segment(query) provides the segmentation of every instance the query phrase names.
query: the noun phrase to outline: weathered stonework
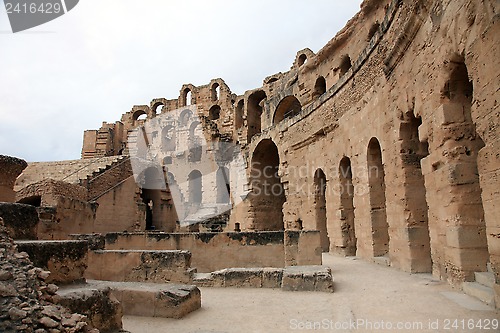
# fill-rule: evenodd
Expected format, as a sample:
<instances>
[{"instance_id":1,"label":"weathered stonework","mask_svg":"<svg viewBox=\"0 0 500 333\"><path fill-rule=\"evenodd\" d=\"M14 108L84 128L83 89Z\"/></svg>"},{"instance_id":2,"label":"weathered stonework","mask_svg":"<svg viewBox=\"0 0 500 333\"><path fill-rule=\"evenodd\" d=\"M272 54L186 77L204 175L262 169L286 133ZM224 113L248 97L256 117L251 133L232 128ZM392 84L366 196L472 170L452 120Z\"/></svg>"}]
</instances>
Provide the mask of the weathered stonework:
<instances>
[{"instance_id":1,"label":"weathered stonework","mask_svg":"<svg viewBox=\"0 0 500 333\"><path fill-rule=\"evenodd\" d=\"M10 156L0 155L0 202L15 202L15 193L13 190L16 180L16 179L27 166L26 161Z\"/></svg>"},{"instance_id":2,"label":"weathered stonework","mask_svg":"<svg viewBox=\"0 0 500 333\"><path fill-rule=\"evenodd\" d=\"M242 186L247 192L243 202L233 207L224 231L319 231L318 244L301 252L294 248L296 240L292 234L287 240L291 245L284 258L310 258L317 249L379 261L408 272L427 272L458 287L474 279L476 272L486 272L489 263L495 279L494 289L498 300L500 277L500 150L498 87L500 83L500 58L491 55L500 54L499 1L459 0L365 0L360 10L335 37L316 53L308 49L299 51L289 71L268 76L262 86L238 96L219 78L204 86L182 85L178 99L156 98L147 105L135 105L115 123L104 123L100 130L85 131L81 161L98 164L101 160L131 153L127 137L131 131L177 109L190 109L195 104L200 121L192 128L183 127L174 133L146 133L161 162L155 172L169 181L163 190L150 190L128 178L110 177L109 188L99 194L95 232L154 229L169 232L198 230L199 224L182 231L176 220L190 207L172 207L172 198L205 197L211 205L223 184L212 177L197 178L197 186L180 186L169 174L168 168L173 162L189 166L189 171L201 168L200 160L222 141L240 145L246 170L240 174L229 173L230 181ZM202 133L210 144L195 151L179 150L191 129L193 133ZM277 191L271 194L261 191L264 183ZM103 177L112 170L108 168L91 177ZM116 219L117 207L123 208L125 214ZM228 165L219 160L221 170ZM203 209L219 209L209 205Z\"/></svg>"}]
</instances>

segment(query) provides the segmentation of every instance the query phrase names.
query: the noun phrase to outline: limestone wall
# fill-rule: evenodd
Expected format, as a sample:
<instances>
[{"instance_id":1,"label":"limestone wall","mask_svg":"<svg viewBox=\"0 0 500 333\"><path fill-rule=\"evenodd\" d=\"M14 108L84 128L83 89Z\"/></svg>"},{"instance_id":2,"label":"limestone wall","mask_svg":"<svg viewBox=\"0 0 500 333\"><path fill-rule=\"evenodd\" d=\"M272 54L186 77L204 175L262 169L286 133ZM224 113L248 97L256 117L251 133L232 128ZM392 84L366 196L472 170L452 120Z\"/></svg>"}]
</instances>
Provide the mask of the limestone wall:
<instances>
[{"instance_id":1,"label":"limestone wall","mask_svg":"<svg viewBox=\"0 0 500 333\"><path fill-rule=\"evenodd\" d=\"M500 284L499 165L499 140L497 88L500 84L499 57L490 56L500 52L499 4L493 0L417 0L363 1L361 9L334 38L316 53L308 49L299 51L289 71L264 78L263 86L235 97L221 81L221 116L215 123L221 133L232 129L233 141L241 144L246 161L249 195L243 203L232 210L228 231L238 225L243 230L321 230L322 247L337 253L356 255L365 258L383 257L394 267L411 272L431 272L437 277L457 286L474 278L474 272L485 271L489 261L496 276L497 298ZM144 124L136 118L142 112L151 120L157 112L155 106L162 104L162 112L187 105L189 93L203 116L210 116L212 83L207 86L184 85L177 100L156 99L148 106L136 106L122 117L123 131ZM255 161L261 163L258 172L270 167L273 171L272 182L280 192L277 196L256 196L261 178L253 176Z\"/></svg>"},{"instance_id":2,"label":"limestone wall","mask_svg":"<svg viewBox=\"0 0 500 333\"><path fill-rule=\"evenodd\" d=\"M110 233L106 235L105 250L186 250L192 252L191 266L201 272L211 272L225 268L238 267L283 267L291 265L316 265L321 264L321 251L319 245L319 233L314 231L302 232L285 232L213 233Z\"/></svg>"}]
</instances>

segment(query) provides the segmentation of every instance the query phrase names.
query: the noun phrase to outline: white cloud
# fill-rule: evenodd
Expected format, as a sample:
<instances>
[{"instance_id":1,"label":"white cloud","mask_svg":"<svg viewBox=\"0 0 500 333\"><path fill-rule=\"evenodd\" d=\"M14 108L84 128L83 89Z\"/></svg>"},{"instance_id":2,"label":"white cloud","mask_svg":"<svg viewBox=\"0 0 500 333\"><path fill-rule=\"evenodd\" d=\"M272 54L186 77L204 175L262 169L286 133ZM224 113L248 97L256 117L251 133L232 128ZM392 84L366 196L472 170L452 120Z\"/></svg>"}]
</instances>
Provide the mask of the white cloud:
<instances>
[{"instance_id":1,"label":"white cloud","mask_svg":"<svg viewBox=\"0 0 500 333\"><path fill-rule=\"evenodd\" d=\"M300 0L249 1L235 0L140 1L134 0L84 0L65 16L23 33L11 34L5 11L0 9L0 70L2 74L0 80L0 154L11 154L31 161L79 158L84 129L97 129L103 121L116 121L135 104L145 104L155 97L176 98L183 83L206 84L211 78L222 77L235 93L241 94L246 90L258 87L266 76L289 69L298 50L308 47L317 52L355 14L361 1L319 0L307 2Z\"/></svg>"}]
</instances>

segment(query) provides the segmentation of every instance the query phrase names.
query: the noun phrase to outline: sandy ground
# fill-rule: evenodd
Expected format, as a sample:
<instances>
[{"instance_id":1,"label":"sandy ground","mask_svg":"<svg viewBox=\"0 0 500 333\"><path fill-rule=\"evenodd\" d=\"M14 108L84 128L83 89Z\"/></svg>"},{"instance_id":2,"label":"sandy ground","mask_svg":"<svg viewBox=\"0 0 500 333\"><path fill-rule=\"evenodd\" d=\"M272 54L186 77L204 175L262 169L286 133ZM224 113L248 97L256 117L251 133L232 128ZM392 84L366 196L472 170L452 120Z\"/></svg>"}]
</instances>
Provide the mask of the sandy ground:
<instances>
[{"instance_id":1,"label":"sandy ground","mask_svg":"<svg viewBox=\"0 0 500 333\"><path fill-rule=\"evenodd\" d=\"M430 274L418 274L414 275L354 258L343 258L326 254L323 261L325 265L331 266L335 282L335 293L305 292L287 292L276 289L200 288L202 293L202 308L179 320L125 316L123 321L124 328L133 333L179 332L184 333L229 333L322 331L327 332L500 332L498 324L500 312L492 309L475 299L453 289L445 283L433 279Z\"/></svg>"}]
</instances>

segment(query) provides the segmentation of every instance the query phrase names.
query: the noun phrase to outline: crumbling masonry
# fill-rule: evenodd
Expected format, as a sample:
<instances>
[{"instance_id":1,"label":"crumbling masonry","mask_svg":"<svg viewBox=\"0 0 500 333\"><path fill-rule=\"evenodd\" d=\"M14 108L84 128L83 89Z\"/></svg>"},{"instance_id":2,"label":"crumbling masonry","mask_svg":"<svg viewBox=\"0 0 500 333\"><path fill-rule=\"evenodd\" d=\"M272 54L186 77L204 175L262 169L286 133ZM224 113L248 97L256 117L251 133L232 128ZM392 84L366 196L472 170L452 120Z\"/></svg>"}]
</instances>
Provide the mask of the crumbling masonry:
<instances>
[{"instance_id":1,"label":"crumbling masonry","mask_svg":"<svg viewBox=\"0 0 500 333\"><path fill-rule=\"evenodd\" d=\"M115 123L104 123L100 129L85 131L81 161L30 164L16 182L17 201L38 205L41 219L38 238L67 238L70 233L141 231L152 229L168 232L215 231L319 231L318 243L322 250L379 261L408 272L427 272L456 286L467 286L479 272L494 272L496 305L500 304L500 145L498 93L500 82L499 2L494 0L382 0L365 0L360 10L335 37L316 53L308 49L299 51L291 70L266 77L262 86L238 96L219 78L203 86L183 85L178 99L156 98L147 105L135 105ZM174 127L164 124L162 132L145 133L157 149L160 167L148 169L143 179L166 177L166 189L150 190L137 185L130 163L130 135L134 129L175 110L183 110ZM247 175L235 174L223 160L219 165L221 171L206 177L196 172L204 155L213 152L214 143L229 142L241 147ZM204 204L198 210L215 212L217 222L205 222L202 212L196 216L201 222L185 227L176 222L192 213L190 207L173 204L175 196ZM220 206L234 203L234 198L220 196L231 182L240 182L248 195L226 215L218 215ZM273 170L267 180L277 191L271 194L258 192L255 185L267 170ZM191 174L169 175L170 165L184 162ZM210 145L195 149L188 144L203 135ZM192 110L197 112L199 122L192 121ZM58 174L52 170L66 170Z\"/></svg>"}]
</instances>

